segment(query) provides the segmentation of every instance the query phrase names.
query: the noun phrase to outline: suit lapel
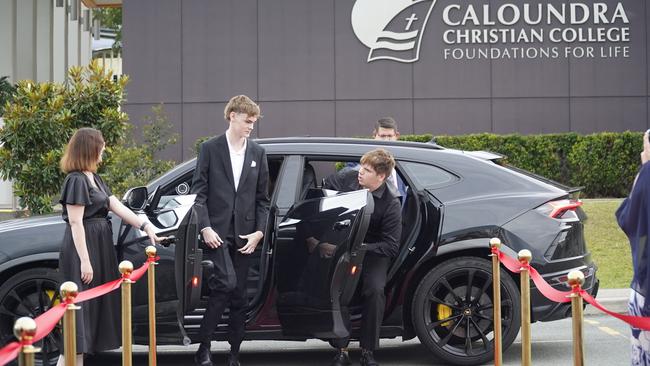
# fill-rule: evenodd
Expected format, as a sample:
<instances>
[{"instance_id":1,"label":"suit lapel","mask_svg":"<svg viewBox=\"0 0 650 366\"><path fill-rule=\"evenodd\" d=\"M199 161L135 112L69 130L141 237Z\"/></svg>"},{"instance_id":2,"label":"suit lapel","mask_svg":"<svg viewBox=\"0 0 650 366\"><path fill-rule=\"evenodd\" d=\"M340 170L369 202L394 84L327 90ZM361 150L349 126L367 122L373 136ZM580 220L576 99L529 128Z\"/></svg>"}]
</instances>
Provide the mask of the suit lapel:
<instances>
[{"instance_id":1,"label":"suit lapel","mask_svg":"<svg viewBox=\"0 0 650 366\"><path fill-rule=\"evenodd\" d=\"M241 175L239 183L239 186L242 186L244 183L250 170L252 169L251 166L253 158L252 147L251 141L249 140L246 144L246 148L244 161Z\"/></svg>"},{"instance_id":2,"label":"suit lapel","mask_svg":"<svg viewBox=\"0 0 650 366\"><path fill-rule=\"evenodd\" d=\"M229 149L227 139L224 133L218 140L218 144L219 154L222 160L222 161L226 176L231 186L234 190L234 181L231 161Z\"/></svg>"}]
</instances>

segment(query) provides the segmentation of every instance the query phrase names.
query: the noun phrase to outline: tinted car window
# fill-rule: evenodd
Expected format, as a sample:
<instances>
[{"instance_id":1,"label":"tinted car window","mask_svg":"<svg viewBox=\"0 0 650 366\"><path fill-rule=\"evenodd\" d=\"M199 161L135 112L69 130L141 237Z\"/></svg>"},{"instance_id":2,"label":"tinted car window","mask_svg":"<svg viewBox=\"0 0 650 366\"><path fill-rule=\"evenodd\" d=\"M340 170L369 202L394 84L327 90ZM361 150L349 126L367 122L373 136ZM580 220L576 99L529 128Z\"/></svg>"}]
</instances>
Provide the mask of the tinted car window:
<instances>
[{"instance_id":1,"label":"tinted car window","mask_svg":"<svg viewBox=\"0 0 650 366\"><path fill-rule=\"evenodd\" d=\"M448 185L458 180L458 177L444 170L432 165L410 162L401 162L401 163L409 177L415 181L417 185L426 188L435 188Z\"/></svg>"}]
</instances>

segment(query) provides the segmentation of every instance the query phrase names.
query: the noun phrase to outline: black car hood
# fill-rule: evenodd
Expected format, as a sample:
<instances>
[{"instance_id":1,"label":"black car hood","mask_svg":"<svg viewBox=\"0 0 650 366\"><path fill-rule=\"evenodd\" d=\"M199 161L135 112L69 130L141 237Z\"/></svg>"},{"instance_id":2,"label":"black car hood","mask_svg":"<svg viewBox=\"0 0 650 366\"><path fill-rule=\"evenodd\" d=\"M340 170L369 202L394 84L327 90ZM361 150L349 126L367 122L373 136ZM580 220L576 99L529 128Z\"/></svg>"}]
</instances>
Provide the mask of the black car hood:
<instances>
[{"instance_id":1,"label":"black car hood","mask_svg":"<svg viewBox=\"0 0 650 366\"><path fill-rule=\"evenodd\" d=\"M0 252L5 257L0 259L0 265L8 260L36 254L51 253L58 252L62 241L65 228L65 223L61 218L60 214L54 214L52 215L31 217L0 222Z\"/></svg>"},{"instance_id":2,"label":"black car hood","mask_svg":"<svg viewBox=\"0 0 650 366\"><path fill-rule=\"evenodd\" d=\"M37 216L25 218L8 220L0 222L0 234L11 231L24 229L26 227L30 227L34 228L44 226L56 224L63 224L60 214L53 214L49 215Z\"/></svg>"}]
</instances>

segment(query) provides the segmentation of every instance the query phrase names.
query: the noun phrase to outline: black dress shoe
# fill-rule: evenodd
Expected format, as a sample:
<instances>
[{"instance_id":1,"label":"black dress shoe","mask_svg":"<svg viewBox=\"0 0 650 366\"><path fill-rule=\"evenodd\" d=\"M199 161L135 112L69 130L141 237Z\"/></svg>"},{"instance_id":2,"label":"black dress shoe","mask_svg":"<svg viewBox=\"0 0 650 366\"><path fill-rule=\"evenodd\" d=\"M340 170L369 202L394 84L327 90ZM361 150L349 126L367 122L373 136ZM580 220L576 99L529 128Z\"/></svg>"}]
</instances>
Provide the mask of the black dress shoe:
<instances>
[{"instance_id":1,"label":"black dress shoe","mask_svg":"<svg viewBox=\"0 0 650 366\"><path fill-rule=\"evenodd\" d=\"M210 348L201 344L198 349L195 355L194 359L197 366L213 366L212 360L211 359Z\"/></svg>"},{"instance_id":2,"label":"black dress shoe","mask_svg":"<svg viewBox=\"0 0 650 366\"><path fill-rule=\"evenodd\" d=\"M230 356L229 354L228 360L226 364L226 366L241 366L241 365L238 358L240 356L231 354Z\"/></svg>"},{"instance_id":3,"label":"black dress shoe","mask_svg":"<svg viewBox=\"0 0 650 366\"><path fill-rule=\"evenodd\" d=\"M338 349L336 354L331 363L330 366L347 366L351 365L350 359L347 351L344 351L340 349Z\"/></svg>"},{"instance_id":4,"label":"black dress shoe","mask_svg":"<svg viewBox=\"0 0 650 366\"><path fill-rule=\"evenodd\" d=\"M373 353L372 351L366 350L362 350L361 358L360 361L360 365L363 366L379 366L379 365L374 358Z\"/></svg>"}]
</instances>

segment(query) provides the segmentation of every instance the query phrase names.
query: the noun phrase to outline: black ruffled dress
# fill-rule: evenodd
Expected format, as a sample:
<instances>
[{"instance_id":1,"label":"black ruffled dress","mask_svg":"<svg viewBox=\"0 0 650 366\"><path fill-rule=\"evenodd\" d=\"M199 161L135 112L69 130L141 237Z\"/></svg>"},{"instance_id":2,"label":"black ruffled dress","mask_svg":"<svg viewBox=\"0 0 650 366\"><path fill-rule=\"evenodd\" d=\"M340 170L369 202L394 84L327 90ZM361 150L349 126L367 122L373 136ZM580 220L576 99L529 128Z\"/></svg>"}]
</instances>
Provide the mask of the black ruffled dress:
<instances>
[{"instance_id":1,"label":"black ruffled dress","mask_svg":"<svg viewBox=\"0 0 650 366\"><path fill-rule=\"evenodd\" d=\"M111 224L108 219L110 190L99 176L94 173L94 182L97 188L91 185L88 177L80 172L72 172L66 177L62 187L60 202L63 206L63 220L68 222L67 205L85 205L83 220L87 248L93 271L93 278L90 284L86 285L81 281L80 260L74 244L70 224L67 225L59 258L59 271L63 274L63 281L72 281L76 283L81 291L112 281L120 277L113 241ZM121 347L120 295L119 291L114 291L106 295L79 304L81 308L76 314L77 328L77 353L86 353L90 354L104 350L115 349Z\"/></svg>"}]
</instances>

